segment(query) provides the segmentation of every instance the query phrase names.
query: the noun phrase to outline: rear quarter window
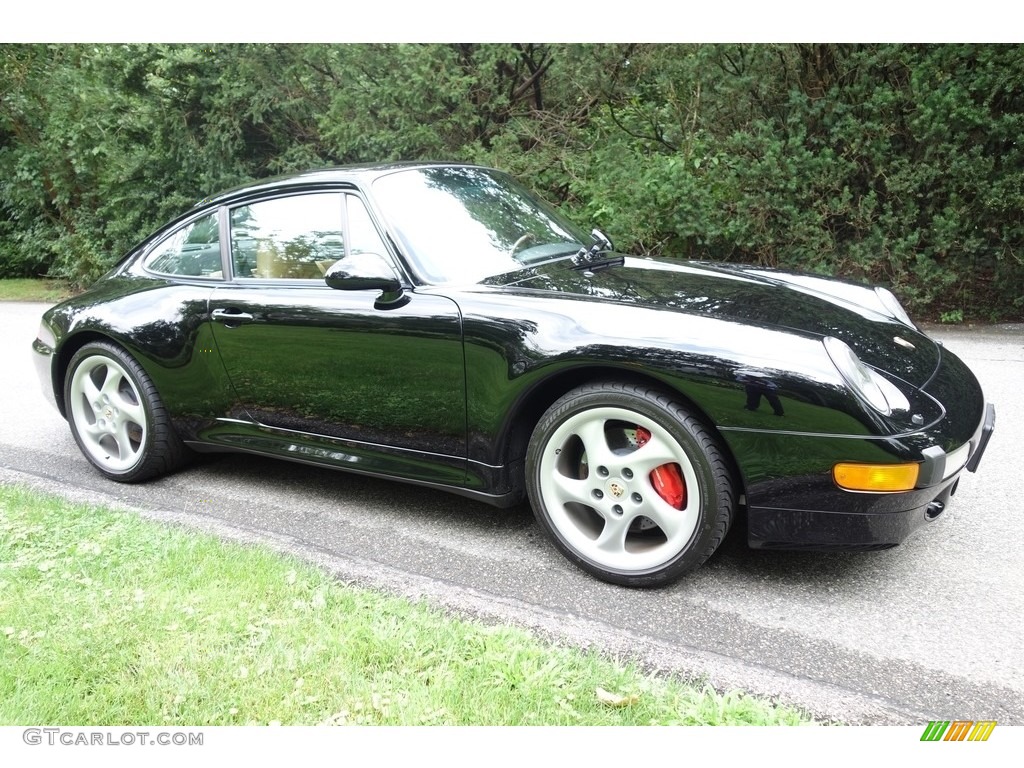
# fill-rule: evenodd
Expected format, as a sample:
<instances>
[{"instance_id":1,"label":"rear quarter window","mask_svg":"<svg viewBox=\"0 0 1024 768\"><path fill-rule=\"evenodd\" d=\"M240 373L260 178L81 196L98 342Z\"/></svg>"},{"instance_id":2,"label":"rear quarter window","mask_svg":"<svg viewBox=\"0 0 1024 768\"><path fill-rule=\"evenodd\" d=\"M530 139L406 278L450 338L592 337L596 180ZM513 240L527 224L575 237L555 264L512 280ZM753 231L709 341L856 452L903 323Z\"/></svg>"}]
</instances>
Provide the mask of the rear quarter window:
<instances>
[{"instance_id":1,"label":"rear quarter window","mask_svg":"<svg viewBox=\"0 0 1024 768\"><path fill-rule=\"evenodd\" d=\"M222 266L220 249L218 220L215 212L187 224L175 231L155 246L143 261L143 266L149 271L161 274L192 277L204 277L218 279L222 277Z\"/></svg>"}]
</instances>

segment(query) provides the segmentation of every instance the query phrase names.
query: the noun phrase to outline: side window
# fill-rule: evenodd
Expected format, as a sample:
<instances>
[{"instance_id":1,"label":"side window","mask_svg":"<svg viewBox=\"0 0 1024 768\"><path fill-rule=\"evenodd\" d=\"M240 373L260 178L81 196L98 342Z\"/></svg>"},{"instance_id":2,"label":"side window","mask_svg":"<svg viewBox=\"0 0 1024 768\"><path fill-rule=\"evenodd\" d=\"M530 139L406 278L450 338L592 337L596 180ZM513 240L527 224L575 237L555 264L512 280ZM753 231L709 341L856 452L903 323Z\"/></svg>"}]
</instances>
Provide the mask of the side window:
<instances>
[{"instance_id":1,"label":"side window","mask_svg":"<svg viewBox=\"0 0 1024 768\"><path fill-rule=\"evenodd\" d=\"M179 229L164 240L145 258L144 266L151 271L168 275L217 278L222 278L222 267L219 242L218 216L214 213L196 220Z\"/></svg>"},{"instance_id":2,"label":"side window","mask_svg":"<svg viewBox=\"0 0 1024 768\"><path fill-rule=\"evenodd\" d=\"M388 259L388 252L362 200L354 195L346 195L349 231L349 248L351 253L376 253Z\"/></svg>"},{"instance_id":3,"label":"side window","mask_svg":"<svg viewBox=\"0 0 1024 768\"><path fill-rule=\"evenodd\" d=\"M230 218L232 258L235 276L271 279L320 279L328 267L344 255L342 196L339 192L301 195L258 202L232 210Z\"/></svg>"}]
</instances>

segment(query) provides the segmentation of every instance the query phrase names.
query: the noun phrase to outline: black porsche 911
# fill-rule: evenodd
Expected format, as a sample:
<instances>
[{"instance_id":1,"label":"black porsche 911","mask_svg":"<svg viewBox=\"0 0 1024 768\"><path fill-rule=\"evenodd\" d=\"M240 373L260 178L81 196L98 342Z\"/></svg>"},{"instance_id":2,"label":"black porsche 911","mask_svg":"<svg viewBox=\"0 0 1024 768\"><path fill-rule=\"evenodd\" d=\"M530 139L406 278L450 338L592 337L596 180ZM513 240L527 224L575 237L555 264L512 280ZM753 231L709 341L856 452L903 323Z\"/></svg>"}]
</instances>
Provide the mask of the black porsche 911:
<instances>
[{"instance_id":1,"label":"black porsche 911","mask_svg":"<svg viewBox=\"0 0 1024 768\"><path fill-rule=\"evenodd\" d=\"M976 470L994 425L994 411L968 367L915 326L890 291L816 276L748 266L638 258L617 253L602 233L582 231L501 172L468 165L398 164L321 170L255 184L205 201L146 239L88 291L45 312L33 347L44 390L67 420L84 455L104 476L128 483L174 471L192 451L237 451L274 456L445 489L503 507L528 499L541 526L564 556L601 579L632 586L665 584L706 561L743 508L751 547L858 551L891 547L943 512L965 469Z\"/></svg>"}]
</instances>

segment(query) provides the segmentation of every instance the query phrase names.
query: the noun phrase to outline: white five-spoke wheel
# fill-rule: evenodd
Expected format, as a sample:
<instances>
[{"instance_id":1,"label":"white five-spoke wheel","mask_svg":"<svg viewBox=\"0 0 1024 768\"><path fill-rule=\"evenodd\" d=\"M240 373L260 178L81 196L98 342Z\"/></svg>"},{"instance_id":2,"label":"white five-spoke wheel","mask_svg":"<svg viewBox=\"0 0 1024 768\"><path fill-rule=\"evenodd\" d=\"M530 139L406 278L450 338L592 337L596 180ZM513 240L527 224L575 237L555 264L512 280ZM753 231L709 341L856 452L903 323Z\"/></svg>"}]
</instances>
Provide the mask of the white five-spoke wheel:
<instances>
[{"instance_id":1,"label":"white five-spoke wheel","mask_svg":"<svg viewBox=\"0 0 1024 768\"><path fill-rule=\"evenodd\" d=\"M75 354L69 364L65 381L65 401L72 432L80 448L89 461L108 477L126 482L142 480L170 470L180 462L184 454L184 447L171 427L165 410L153 384L143 369L124 350L111 344L98 342L86 345Z\"/></svg>"},{"instance_id":2,"label":"white five-spoke wheel","mask_svg":"<svg viewBox=\"0 0 1024 768\"><path fill-rule=\"evenodd\" d=\"M667 583L704 562L713 553L729 529L735 505L735 485L723 453L712 433L681 406L657 390L625 383L609 382L579 387L553 404L536 426L527 456L527 488L537 519L561 551L585 570L607 581L633 586L651 586Z\"/></svg>"}]
</instances>

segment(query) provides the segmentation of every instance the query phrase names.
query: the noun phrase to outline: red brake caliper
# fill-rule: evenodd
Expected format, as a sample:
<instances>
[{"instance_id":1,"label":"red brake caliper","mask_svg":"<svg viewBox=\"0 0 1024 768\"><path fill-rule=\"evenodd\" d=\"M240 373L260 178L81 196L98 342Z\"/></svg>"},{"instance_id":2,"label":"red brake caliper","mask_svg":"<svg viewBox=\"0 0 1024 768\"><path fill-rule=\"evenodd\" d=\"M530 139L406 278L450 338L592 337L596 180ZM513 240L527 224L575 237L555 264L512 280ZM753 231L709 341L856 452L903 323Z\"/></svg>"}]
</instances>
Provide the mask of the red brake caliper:
<instances>
[{"instance_id":1,"label":"red brake caliper","mask_svg":"<svg viewBox=\"0 0 1024 768\"><path fill-rule=\"evenodd\" d=\"M681 510L684 505L686 497L686 489L678 465L674 463L666 463L654 469L650 474L650 482L661 498L667 503L676 509ZM641 427L636 428L636 440L638 449L646 444L651 438L651 432Z\"/></svg>"}]
</instances>

